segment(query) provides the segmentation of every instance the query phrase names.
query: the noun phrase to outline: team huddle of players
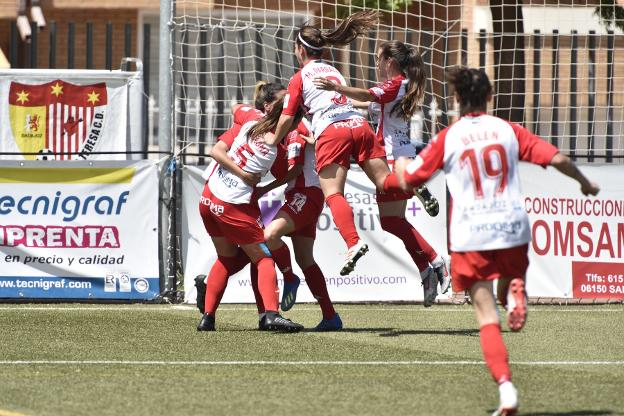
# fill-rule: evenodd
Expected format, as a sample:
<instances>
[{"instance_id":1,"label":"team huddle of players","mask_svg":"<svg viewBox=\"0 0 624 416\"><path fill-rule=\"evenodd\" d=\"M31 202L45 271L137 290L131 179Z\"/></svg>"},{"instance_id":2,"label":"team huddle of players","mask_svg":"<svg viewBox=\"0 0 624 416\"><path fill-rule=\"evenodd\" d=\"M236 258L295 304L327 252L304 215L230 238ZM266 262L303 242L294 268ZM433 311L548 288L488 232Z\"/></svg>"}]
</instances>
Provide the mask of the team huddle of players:
<instances>
[{"instance_id":1,"label":"team huddle of players","mask_svg":"<svg viewBox=\"0 0 624 416\"><path fill-rule=\"evenodd\" d=\"M295 54L301 68L290 80L287 89L276 83L261 83L256 87L254 106L238 105L233 108L234 125L220 137L211 154L214 160L205 173L206 183L199 206L204 225L215 246L217 258L207 276L196 279L199 309L202 313L198 331L215 331L215 315L230 276L250 263L252 285L258 309L260 330L299 331L304 327L279 315L294 305L300 280L292 271L290 250L281 237L291 236L295 258L314 297L318 300L323 316L315 331L338 331L344 326L330 299L323 274L313 255L317 220L325 203L348 249L340 274L349 274L369 248L356 229L352 210L344 196L346 176L353 159L376 186L381 227L401 239L420 272L423 285L425 306L432 306L439 291L447 293L452 280L445 261L405 218L406 201L416 195L430 215L437 216L439 204L423 184L438 170L444 170L452 202L449 228L453 289L470 293L480 327L481 343L486 364L499 387L500 405L495 414L516 414L519 396L511 381L507 352L502 336L492 282L499 279L497 298L507 310L508 327L516 332L525 325L527 304L524 280L528 263L529 222L521 200L517 163L521 160L555 168L580 182L582 193L595 195L599 190L557 149L522 127L486 114L487 104L493 92L485 72L461 67L449 72L448 81L459 104L461 119L441 132L418 154L409 139L409 119L417 110L423 97L426 71L418 50L397 40L379 43L376 53L378 84L369 89L349 87L338 70L321 59L325 46L346 45L378 24L378 12L362 11L350 16L328 32L309 25L301 27L295 39ZM270 223L263 226L257 201L261 195L287 183L284 204ZM376 133L355 107L367 107L378 128ZM280 303L275 265L283 274L284 284ZM263 187L257 183L270 171L276 180ZM511 223L515 232L506 232Z\"/></svg>"}]
</instances>

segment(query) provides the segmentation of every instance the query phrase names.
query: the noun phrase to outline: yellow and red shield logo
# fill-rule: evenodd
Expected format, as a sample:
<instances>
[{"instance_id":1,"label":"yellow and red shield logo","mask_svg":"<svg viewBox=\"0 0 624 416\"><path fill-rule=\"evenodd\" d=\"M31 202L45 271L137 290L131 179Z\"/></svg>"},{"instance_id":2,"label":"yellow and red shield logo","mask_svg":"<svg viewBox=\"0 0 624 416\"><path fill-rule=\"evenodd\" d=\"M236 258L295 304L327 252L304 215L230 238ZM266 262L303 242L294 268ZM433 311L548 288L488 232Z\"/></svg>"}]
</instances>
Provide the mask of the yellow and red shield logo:
<instances>
[{"instance_id":1,"label":"yellow and red shield logo","mask_svg":"<svg viewBox=\"0 0 624 416\"><path fill-rule=\"evenodd\" d=\"M20 150L25 153L36 153L46 150L56 153L65 153L55 156L60 160L76 159L78 154L81 150L84 142L92 128L92 123L97 113L101 116L107 103L107 91L105 82L89 85L76 85L60 80L55 80L44 84L34 85L11 82L9 94L9 115L14 138ZM26 160L35 160L36 155L25 155Z\"/></svg>"}]
</instances>

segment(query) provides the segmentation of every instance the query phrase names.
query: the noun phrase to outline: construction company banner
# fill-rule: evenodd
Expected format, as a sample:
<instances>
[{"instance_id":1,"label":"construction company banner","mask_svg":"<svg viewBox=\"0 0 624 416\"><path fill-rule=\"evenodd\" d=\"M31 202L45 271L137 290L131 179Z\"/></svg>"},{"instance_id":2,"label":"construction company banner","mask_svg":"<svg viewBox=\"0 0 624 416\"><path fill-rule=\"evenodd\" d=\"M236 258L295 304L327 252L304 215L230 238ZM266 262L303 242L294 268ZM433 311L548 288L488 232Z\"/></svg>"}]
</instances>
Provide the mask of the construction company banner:
<instances>
[{"instance_id":1,"label":"construction company banner","mask_svg":"<svg viewBox=\"0 0 624 416\"><path fill-rule=\"evenodd\" d=\"M624 183L622 176L624 169L621 165L583 165L579 168L589 179L599 184L602 190L597 197L586 197L581 194L579 184L552 168L545 170L540 167L523 163L519 167L526 207L532 226L532 242L530 246L530 264L527 275L527 289L529 296L573 298L599 298L624 299Z\"/></svg>"},{"instance_id":2,"label":"construction company banner","mask_svg":"<svg viewBox=\"0 0 624 416\"><path fill-rule=\"evenodd\" d=\"M96 152L121 152L141 150L142 134L142 78L140 72L55 70L12 70L0 72L0 159L93 160L124 160L133 158L123 154L92 154Z\"/></svg>"},{"instance_id":3,"label":"construction company banner","mask_svg":"<svg viewBox=\"0 0 624 416\"><path fill-rule=\"evenodd\" d=\"M381 229L373 184L357 166L351 166L344 195L353 209L356 226L362 238L368 243L370 250L358 263L354 272L347 276L339 276L347 248L334 225L329 208L325 207L317 223L317 235L315 243L315 258L325 276L329 292L334 301L422 301L423 295L419 272L399 239ZM199 214L199 199L204 187L204 181L201 176L202 170L188 166L183 169L183 195L182 244L185 279L185 301L193 303L196 298L193 279L197 274L206 274L216 259L214 247L205 230ZM446 218L444 208L446 204L446 190L443 175L438 175L428 183L430 190L438 199L442 208L438 217L429 217L416 197L407 202L406 217L439 253L446 254ZM223 301L233 303L253 303L254 299L249 276L249 266L230 279ZM283 199L283 189L264 196L260 201L263 220L266 225L281 206ZM295 262L290 239L286 237L284 241L290 246L293 262L293 269L302 279L297 300L307 302L315 301L303 281L303 275ZM282 286L281 277L278 271L278 278Z\"/></svg>"},{"instance_id":4,"label":"construction company banner","mask_svg":"<svg viewBox=\"0 0 624 416\"><path fill-rule=\"evenodd\" d=\"M28 161L16 162L2 161L0 167L0 298L40 299L153 299L159 295L158 225L158 186L157 167L150 161L130 162L94 162Z\"/></svg>"}]
</instances>

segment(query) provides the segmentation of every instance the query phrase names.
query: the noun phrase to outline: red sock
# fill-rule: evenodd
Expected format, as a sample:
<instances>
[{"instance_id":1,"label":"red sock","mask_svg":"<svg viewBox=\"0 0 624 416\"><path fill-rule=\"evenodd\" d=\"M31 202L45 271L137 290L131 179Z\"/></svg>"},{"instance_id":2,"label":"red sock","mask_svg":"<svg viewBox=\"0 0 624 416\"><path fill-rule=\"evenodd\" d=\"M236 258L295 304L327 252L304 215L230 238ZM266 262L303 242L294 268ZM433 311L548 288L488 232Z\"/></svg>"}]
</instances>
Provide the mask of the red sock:
<instances>
[{"instance_id":1,"label":"red sock","mask_svg":"<svg viewBox=\"0 0 624 416\"><path fill-rule=\"evenodd\" d=\"M256 264L251 264L250 271L250 276L252 287L254 294L255 300L259 314L265 312L264 304L259 290L258 283L258 270Z\"/></svg>"},{"instance_id":2,"label":"red sock","mask_svg":"<svg viewBox=\"0 0 624 416\"><path fill-rule=\"evenodd\" d=\"M392 172L385 178L383 186L383 192L386 193L390 193L395 192L402 191L402 189L399 184L398 178L394 172Z\"/></svg>"},{"instance_id":3,"label":"red sock","mask_svg":"<svg viewBox=\"0 0 624 416\"><path fill-rule=\"evenodd\" d=\"M396 236L403 241L405 247L420 271L424 271L428 266L437 256L436 252L413 226L405 218L397 217L381 217L380 221L382 229Z\"/></svg>"},{"instance_id":4,"label":"red sock","mask_svg":"<svg viewBox=\"0 0 624 416\"><path fill-rule=\"evenodd\" d=\"M229 276L239 271L242 267L240 267L241 262L240 255L233 257L218 256L208 275L206 285L205 312L213 316L215 313L219 305L226 288ZM246 255L244 257L248 259Z\"/></svg>"},{"instance_id":5,"label":"red sock","mask_svg":"<svg viewBox=\"0 0 624 416\"><path fill-rule=\"evenodd\" d=\"M306 281L310 291L317 300L318 301L322 311L323 319L331 319L335 316L335 311L327 290L327 288L324 276L318 265L315 263L303 271Z\"/></svg>"},{"instance_id":6,"label":"red sock","mask_svg":"<svg viewBox=\"0 0 624 416\"><path fill-rule=\"evenodd\" d=\"M277 277L275 269L275 265L273 259L265 256L256 263L258 271L258 282L259 290L264 307L266 311L272 311L277 312L279 309L279 290L277 284Z\"/></svg>"},{"instance_id":7,"label":"red sock","mask_svg":"<svg viewBox=\"0 0 624 416\"><path fill-rule=\"evenodd\" d=\"M493 323L485 325L480 328L480 335L482 351L487 365L494 380L499 384L511 380L511 373L508 362L508 354L502 337L500 324Z\"/></svg>"},{"instance_id":8,"label":"red sock","mask_svg":"<svg viewBox=\"0 0 624 416\"><path fill-rule=\"evenodd\" d=\"M325 200L331 211L334 222L338 228L339 232L349 248L355 245L360 239L355 227L354 218L352 209L344 197L343 193L336 193L327 197Z\"/></svg>"},{"instance_id":9,"label":"red sock","mask_svg":"<svg viewBox=\"0 0 624 416\"><path fill-rule=\"evenodd\" d=\"M271 250L272 257L275 263L281 272L285 281L288 281L289 283L294 282L295 278L292 269L291 265L291 261L290 250L286 244L282 244L279 248Z\"/></svg>"}]
</instances>

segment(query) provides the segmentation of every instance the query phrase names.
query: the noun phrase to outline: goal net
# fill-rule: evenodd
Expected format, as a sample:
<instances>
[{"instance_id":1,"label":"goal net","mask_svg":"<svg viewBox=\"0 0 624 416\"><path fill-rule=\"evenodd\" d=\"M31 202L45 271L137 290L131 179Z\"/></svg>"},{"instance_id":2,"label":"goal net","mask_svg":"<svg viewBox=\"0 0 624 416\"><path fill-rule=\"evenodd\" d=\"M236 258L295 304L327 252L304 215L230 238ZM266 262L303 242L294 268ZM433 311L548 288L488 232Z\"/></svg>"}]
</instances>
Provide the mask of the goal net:
<instances>
[{"instance_id":1,"label":"goal net","mask_svg":"<svg viewBox=\"0 0 624 416\"><path fill-rule=\"evenodd\" d=\"M621 86L624 79L624 60L621 9L615 2L579 1L515 1L359 0L306 1L294 0L177 0L171 29L175 105L174 126L175 145L179 148L189 145L184 154L185 163L203 162L210 147L231 122L230 106L239 102L249 103L255 82L264 80L286 84L297 68L292 45L300 24L312 21L324 28L333 28L339 19L363 8L383 11L383 17L374 31L343 48L331 48L329 58L352 86L369 87L376 82L374 52L379 41L397 39L418 47L427 66L428 78L422 110L411 120L412 139L427 142L436 131L446 126L456 118L452 96L444 80L444 71L455 64L485 68L495 87L495 96L490 112L522 124L580 160L621 162L623 157L624 100Z\"/></svg>"}]
</instances>

